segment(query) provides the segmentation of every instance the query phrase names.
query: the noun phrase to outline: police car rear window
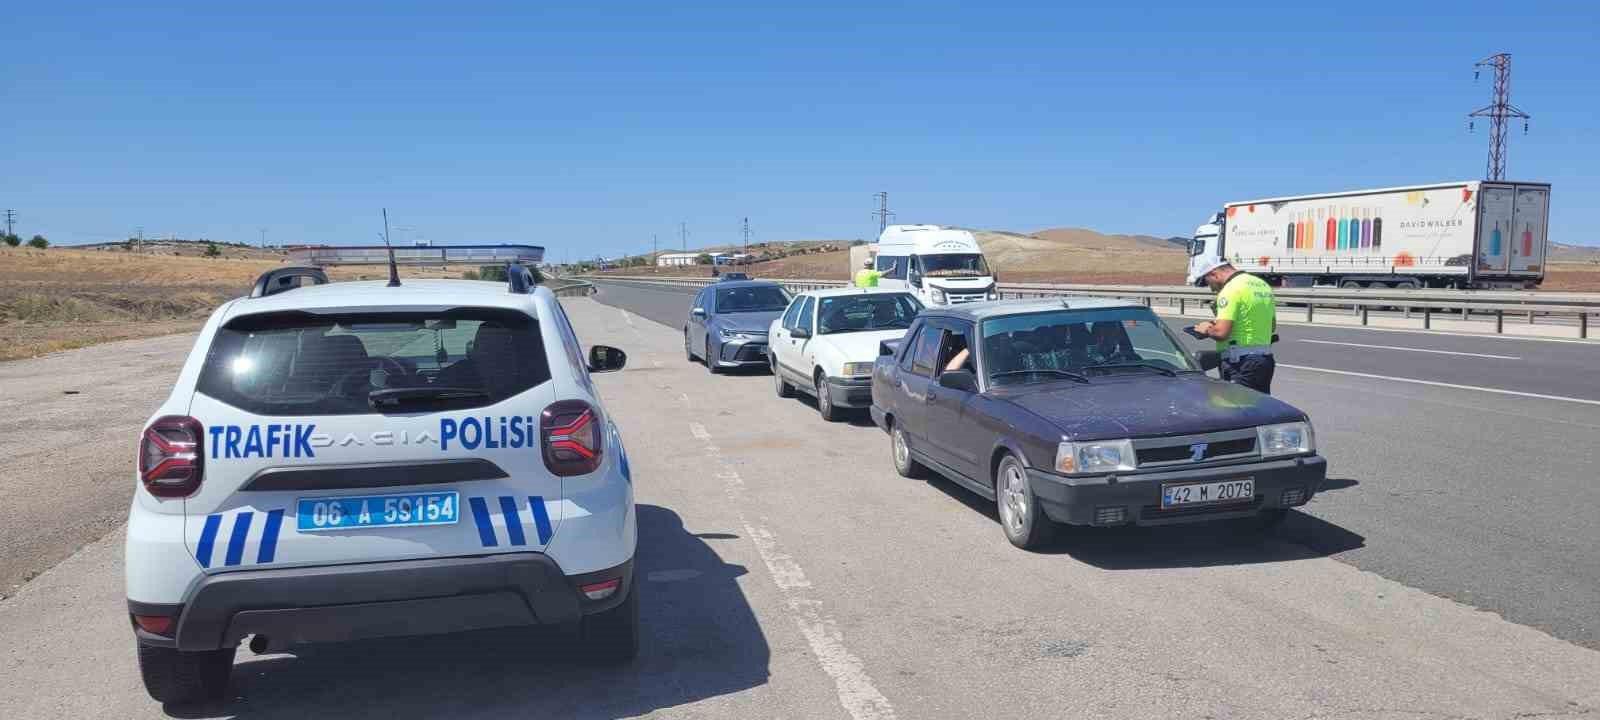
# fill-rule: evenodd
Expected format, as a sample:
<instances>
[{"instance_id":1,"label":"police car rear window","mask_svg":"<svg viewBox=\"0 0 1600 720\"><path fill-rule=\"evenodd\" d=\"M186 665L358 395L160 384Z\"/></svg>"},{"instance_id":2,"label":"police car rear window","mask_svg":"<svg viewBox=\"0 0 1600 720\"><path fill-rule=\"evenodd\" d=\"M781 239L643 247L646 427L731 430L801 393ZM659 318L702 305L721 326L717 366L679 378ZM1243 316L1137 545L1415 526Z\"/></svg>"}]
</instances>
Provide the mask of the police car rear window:
<instances>
[{"instance_id":1,"label":"police car rear window","mask_svg":"<svg viewBox=\"0 0 1600 720\"><path fill-rule=\"evenodd\" d=\"M490 309L454 309L437 312L318 315L299 312L251 315L233 321L217 331L196 387L199 392L247 412L262 415L349 415L381 412L379 408L401 410L478 407L498 402L550 380L551 376L537 320L519 312Z\"/></svg>"}]
</instances>

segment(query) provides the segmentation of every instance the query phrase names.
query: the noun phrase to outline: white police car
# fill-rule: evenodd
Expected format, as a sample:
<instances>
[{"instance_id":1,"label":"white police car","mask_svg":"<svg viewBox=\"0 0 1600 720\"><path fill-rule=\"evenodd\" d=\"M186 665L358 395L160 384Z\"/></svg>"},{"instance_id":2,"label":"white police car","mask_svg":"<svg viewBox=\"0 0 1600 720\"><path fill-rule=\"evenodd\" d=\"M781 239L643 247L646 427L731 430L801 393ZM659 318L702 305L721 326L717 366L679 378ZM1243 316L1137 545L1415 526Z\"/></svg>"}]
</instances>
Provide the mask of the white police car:
<instances>
[{"instance_id":1,"label":"white police car","mask_svg":"<svg viewBox=\"0 0 1600 720\"><path fill-rule=\"evenodd\" d=\"M217 698L225 691L236 646L247 636L254 650L304 643L540 624L576 626L581 647L600 660L627 661L637 653L638 601L632 569L637 527L630 472L619 434L602 407L588 373L620 369L626 356L614 348L595 346L586 359L556 296L514 265L508 285L452 280L411 280L395 288L380 282L327 283L321 270L289 267L263 275L251 297L227 302L209 317L169 397L143 430L126 542L126 591L142 677L150 696L167 703Z\"/></svg>"}]
</instances>

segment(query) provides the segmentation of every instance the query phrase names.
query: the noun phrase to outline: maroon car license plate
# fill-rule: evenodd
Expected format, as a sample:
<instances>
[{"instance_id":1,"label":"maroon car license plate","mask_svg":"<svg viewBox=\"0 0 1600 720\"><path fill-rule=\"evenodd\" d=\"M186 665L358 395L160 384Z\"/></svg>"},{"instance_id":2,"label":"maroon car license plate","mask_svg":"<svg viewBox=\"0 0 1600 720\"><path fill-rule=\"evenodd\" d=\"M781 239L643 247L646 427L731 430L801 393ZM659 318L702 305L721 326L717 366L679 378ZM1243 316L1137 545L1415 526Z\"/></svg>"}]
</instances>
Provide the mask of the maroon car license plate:
<instances>
[{"instance_id":1,"label":"maroon car license plate","mask_svg":"<svg viewBox=\"0 0 1600 720\"><path fill-rule=\"evenodd\" d=\"M1213 482L1163 485L1161 507L1165 509L1197 505L1249 502L1254 499L1254 482L1252 477L1245 477Z\"/></svg>"}]
</instances>

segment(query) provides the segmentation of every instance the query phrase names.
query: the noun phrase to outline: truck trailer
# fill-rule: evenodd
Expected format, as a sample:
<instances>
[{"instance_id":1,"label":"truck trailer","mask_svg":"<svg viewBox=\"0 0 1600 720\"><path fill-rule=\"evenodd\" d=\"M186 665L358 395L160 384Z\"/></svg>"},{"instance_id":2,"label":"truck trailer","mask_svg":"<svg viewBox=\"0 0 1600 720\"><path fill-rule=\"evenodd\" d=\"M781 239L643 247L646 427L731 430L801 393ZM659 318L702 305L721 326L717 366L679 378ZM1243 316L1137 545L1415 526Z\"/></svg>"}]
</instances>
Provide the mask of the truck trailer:
<instances>
[{"instance_id":1,"label":"truck trailer","mask_svg":"<svg viewBox=\"0 0 1600 720\"><path fill-rule=\"evenodd\" d=\"M1465 181L1450 183L1233 202L1197 230L1190 244L1189 283L1204 284L1196 271L1210 258L1223 257L1238 269L1261 277L1272 284L1291 287L1496 288L1533 288L1544 279L1550 187L1549 183Z\"/></svg>"}]
</instances>

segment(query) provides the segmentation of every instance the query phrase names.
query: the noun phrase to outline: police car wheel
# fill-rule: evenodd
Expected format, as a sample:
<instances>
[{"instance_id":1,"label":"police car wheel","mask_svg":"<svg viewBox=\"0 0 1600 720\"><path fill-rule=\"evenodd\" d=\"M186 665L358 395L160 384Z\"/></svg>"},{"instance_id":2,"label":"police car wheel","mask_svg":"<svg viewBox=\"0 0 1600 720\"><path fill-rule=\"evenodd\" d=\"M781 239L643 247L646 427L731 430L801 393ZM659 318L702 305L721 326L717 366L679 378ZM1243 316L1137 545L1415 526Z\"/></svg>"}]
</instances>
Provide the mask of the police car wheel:
<instances>
[{"instance_id":1,"label":"police car wheel","mask_svg":"<svg viewBox=\"0 0 1600 720\"><path fill-rule=\"evenodd\" d=\"M619 664L628 662L635 658L639 649L639 583L633 582L626 599L616 607L584 617L581 624L582 645L587 656L593 661L606 664Z\"/></svg>"},{"instance_id":2,"label":"police car wheel","mask_svg":"<svg viewBox=\"0 0 1600 720\"><path fill-rule=\"evenodd\" d=\"M147 646L140 644L137 649L137 660L144 685L151 698L163 703L185 704L221 699L225 695L235 653L234 648L209 651L186 652L171 648Z\"/></svg>"}]
</instances>

